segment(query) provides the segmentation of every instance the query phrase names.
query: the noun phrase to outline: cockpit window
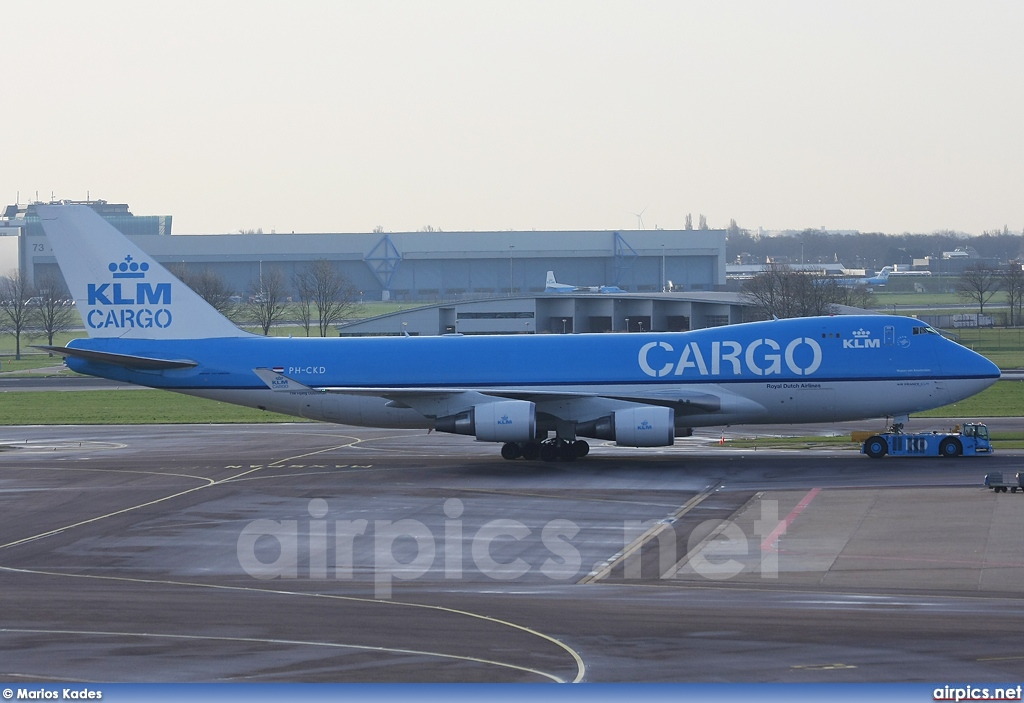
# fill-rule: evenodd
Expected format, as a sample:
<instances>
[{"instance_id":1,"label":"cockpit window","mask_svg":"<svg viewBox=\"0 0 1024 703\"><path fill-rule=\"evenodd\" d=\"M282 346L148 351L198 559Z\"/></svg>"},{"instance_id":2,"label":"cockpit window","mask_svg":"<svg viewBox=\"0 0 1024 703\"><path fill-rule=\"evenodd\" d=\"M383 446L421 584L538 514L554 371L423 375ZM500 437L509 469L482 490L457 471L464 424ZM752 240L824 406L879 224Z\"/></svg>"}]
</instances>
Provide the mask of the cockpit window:
<instances>
[{"instance_id":1,"label":"cockpit window","mask_svg":"<svg viewBox=\"0 0 1024 703\"><path fill-rule=\"evenodd\" d=\"M939 335L939 332L932 327L927 325L917 326L913 328L913 335L928 334Z\"/></svg>"}]
</instances>

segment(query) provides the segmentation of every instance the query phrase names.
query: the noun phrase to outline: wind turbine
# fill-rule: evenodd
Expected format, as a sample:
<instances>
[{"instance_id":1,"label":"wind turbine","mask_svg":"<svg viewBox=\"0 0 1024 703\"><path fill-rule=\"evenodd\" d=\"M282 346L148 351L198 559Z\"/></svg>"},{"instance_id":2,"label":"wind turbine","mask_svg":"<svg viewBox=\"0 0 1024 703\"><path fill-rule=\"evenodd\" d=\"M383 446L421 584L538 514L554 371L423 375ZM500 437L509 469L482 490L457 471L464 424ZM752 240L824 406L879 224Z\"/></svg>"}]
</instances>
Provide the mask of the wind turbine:
<instances>
[{"instance_id":1,"label":"wind turbine","mask_svg":"<svg viewBox=\"0 0 1024 703\"><path fill-rule=\"evenodd\" d=\"M637 218L638 222L638 226L641 231L645 229L643 221L642 216L646 210L650 205L644 207L640 213L633 213Z\"/></svg>"}]
</instances>

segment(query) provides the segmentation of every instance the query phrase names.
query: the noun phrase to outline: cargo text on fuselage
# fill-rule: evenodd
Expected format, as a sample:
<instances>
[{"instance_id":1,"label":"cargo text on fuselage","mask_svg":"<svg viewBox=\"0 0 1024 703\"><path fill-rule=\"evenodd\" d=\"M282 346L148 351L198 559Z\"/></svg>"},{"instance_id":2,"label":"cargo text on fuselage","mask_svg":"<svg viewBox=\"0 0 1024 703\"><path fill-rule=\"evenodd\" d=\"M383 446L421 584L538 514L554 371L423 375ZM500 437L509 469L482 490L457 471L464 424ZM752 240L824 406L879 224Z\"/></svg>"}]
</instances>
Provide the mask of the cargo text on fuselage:
<instances>
[{"instance_id":1,"label":"cargo text on fuselage","mask_svg":"<svg viewBox=\"0 0 1024 703\"><path fill-rule=\"evenodd\" d=\"M740 376L746 371L755 376L781 375L786 370L797 376L806 376L815 373L822 363L822 351L820 345L811 337L798 337L784 345L771 338L754 339L745 346L737 341L713 341L702 350L697 341L687 342L678 353L671 343L664 341L650 342L643 345L638 352L638 362L641 369L646 375L658 378L689 375L714 376L725 374Z\"/></svg>"}]
</instances>

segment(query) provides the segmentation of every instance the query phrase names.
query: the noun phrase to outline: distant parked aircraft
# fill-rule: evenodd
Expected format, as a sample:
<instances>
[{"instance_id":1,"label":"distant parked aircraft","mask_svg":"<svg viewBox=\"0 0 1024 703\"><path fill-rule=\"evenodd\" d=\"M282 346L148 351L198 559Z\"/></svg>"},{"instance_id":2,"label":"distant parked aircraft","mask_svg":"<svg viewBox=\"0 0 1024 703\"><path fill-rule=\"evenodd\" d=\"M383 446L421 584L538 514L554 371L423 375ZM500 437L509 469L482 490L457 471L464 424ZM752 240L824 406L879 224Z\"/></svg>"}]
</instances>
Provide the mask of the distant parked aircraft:
<instances>
[{"instance_id":1,"label":"distant parked aircraft","mask_svg":"<svg viewBox=\"0 0 1024 703\"><path fill-rule=\"evenodd\" d=\"M890 278L897 278L926 277L931 276L931 271L896 271L890 266L884 266L875 277L867 279L870 284L883 285L888 282Z\"/></svg>"},{"instance_id":2,"label":"distant parked aircraft","mask_svg":"<svg viewBox=\"0 0 1024 703\"><path fill-rule=\"evenodd\" d=\"M553 271L547 271L545 293L569 293L580 292L603 293L622 293L627 292L616 286L577 286L566 284L558 283L555 278Z\"/></svg>"},{"instance_id":3,"label":"distant parked aircraft","mask_svg":"<svg viewBox=\"0 0 1024 703\"><path fill-rule=\"evenodd\" d=\"M889 282L890 278L919 277L924 277L931 276L931 271L894 271L892 266L884 266L874 277L844 278L834 279L838 285L851 287L856 286L884 286Z\"/></svg>"}]
</instances>

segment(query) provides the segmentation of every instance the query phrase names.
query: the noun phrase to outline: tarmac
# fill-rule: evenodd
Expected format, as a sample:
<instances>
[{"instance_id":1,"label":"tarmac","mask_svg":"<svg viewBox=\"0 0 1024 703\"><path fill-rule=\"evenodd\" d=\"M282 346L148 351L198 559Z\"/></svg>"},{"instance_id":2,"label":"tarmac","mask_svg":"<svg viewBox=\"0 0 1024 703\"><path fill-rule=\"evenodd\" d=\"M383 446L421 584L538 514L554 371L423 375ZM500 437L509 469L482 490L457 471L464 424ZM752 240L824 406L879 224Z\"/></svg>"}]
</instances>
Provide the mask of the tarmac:
<instances>
[{"instance_id":1,"label":"tarmac","mask_svg":"<svg viewBox=\"0 0 1024 703\"><path fill-rule=\"evenodd\" d=\"M794 450L735 449L715 429L681 440L672 448L628 449L600 443L582 462L504 462L493 445L458 436L298 423L265 425L4 427L0 438L0 679L21 681L666 682L1016 681L1024 655L1022 624L1024 493L996 494L981 486L985 472L1022 470L1024 451L999 452L992 457L869 460L852 449ZM762 435L793 428L757 428Z\"/></svg>"}]
</instances>

